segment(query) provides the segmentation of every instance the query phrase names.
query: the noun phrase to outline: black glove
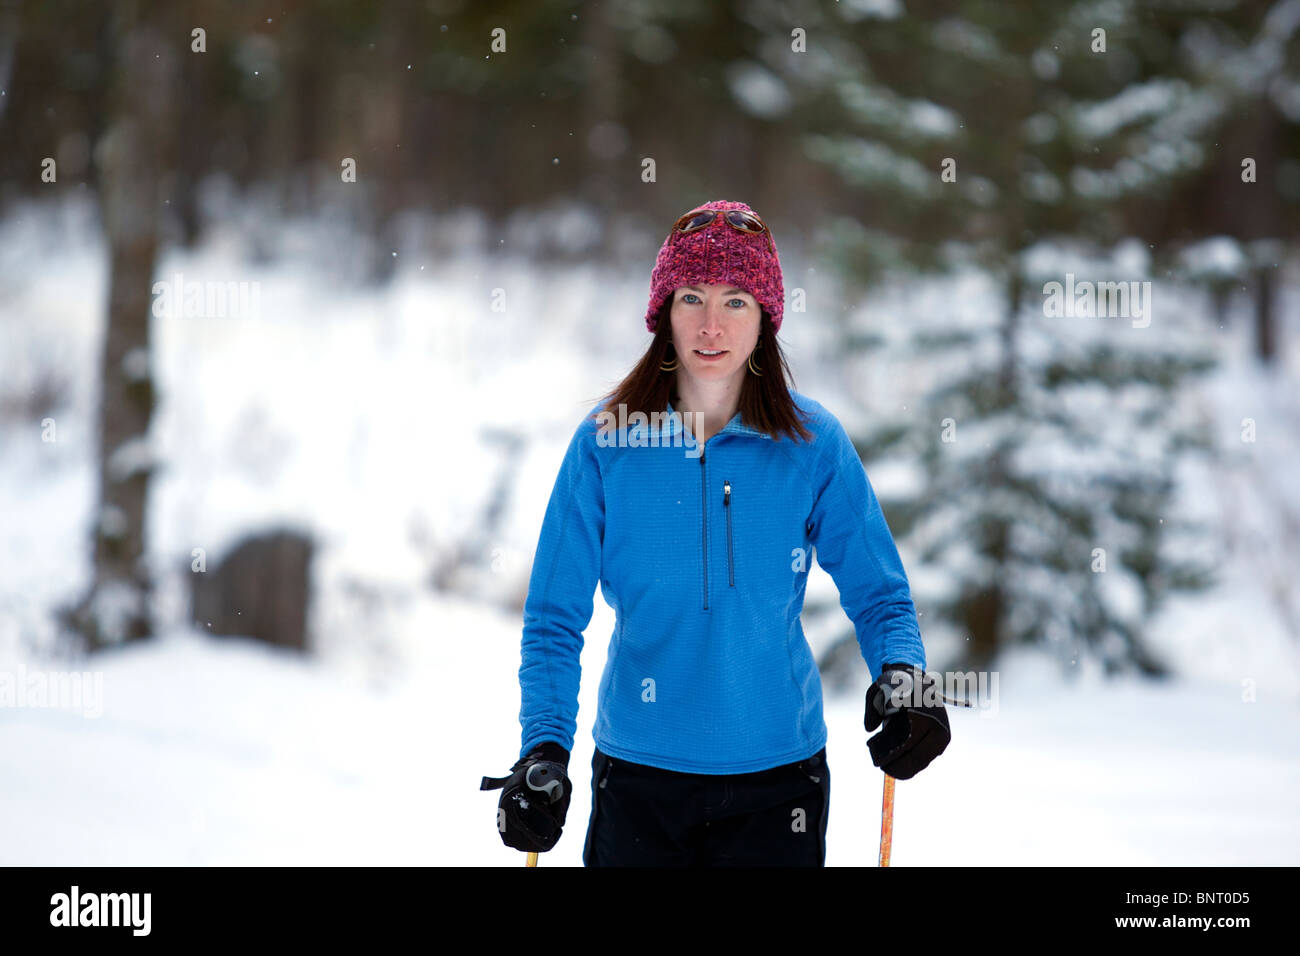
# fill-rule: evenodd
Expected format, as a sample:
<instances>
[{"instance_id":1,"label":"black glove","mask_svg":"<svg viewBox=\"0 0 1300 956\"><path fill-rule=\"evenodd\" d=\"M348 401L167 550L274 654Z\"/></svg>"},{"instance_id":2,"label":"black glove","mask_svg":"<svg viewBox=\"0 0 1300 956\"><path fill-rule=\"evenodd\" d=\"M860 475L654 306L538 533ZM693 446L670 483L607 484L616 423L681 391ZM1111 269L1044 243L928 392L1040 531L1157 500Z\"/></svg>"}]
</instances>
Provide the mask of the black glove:
<instances>
[{"instance_id":1,"label":"black glove","mask_svg":"<svg viewBox=\"0 0 1300 956\"><path fill-rule=\"evenodd\" d=\"M566 772L570 754L564 747L552 741L544 741L515 763L508 776L495 778L483 776L480 790L504 789L498 805L497 822L503 842L509 847L528 852L549 852L559 839L570 802L572 787Z\"/></svg>"},{"instance_id":2,"label":"black glove","mask_svg":"<svg viewBox=\"0 0 1300 956\"><path fill-rule=\"evenodd\" d=\"M949 723L934 677L909 664L896 663L885 665L880 675L867 690L864 724L868 733L884 723L884 730L867 740L874 764L895 779L909 779L929 765L932 760L944 751L951 739Z\"/></svg>"}]
</instances>

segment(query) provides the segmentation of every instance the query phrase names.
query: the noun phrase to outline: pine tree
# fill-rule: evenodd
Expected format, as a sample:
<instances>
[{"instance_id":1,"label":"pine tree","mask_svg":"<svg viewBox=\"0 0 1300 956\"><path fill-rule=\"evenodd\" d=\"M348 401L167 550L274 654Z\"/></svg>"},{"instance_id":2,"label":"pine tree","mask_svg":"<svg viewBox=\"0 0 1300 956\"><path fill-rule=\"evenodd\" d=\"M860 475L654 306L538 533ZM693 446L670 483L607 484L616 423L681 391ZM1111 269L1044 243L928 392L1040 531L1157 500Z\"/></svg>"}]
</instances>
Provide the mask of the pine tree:
<instances>
[{"instance_id":1,"label":"pine tree","mask_svg":"<svg viewBox=\"0 0 1300 956\"><path fill-rule=\"evenodd\" d=\"M830 229L825 249L860 286L887 275L932 270L972 271L991 278L994 315L966 309L956 297L935 314L893 316L907 327L914 373L932 380L905 422L896 418L855 438L868 461L888 453L910 454L924 469L914 495L881 501L899 544L920 556L909 568L924 630L938 617L966 638L965 653L947 663L986 667L1001 648L1020 643L1049 644L1071 663L1090 647L1109 671L1130 667L1155 675L1166 668L1143 640L1143 624L1171 590L1206 586L1209 568L1184 554L1196 531L1171 510L1179 455L1207 444L1177 402L1180 381L1211 363L1181 341L1174 315L1071 317L1049 315L1046 282L1124 282L1149 280L1149 256L1109 255L1126 233L1125 209L1135 196L1167 192L1196 166L1193 151L1152 148L1151 130L1195 95L1188 85L1141 75L1137 27L1117 9L1082 3L983 4L944 4L943 16L822 25L826 46L839 53L803 75L823 93L808 114L808 150L859 191L860 203ZM870 338L846 326L843 350L871 362ZM947 583L934 590L917 584L933 578Z\"/></svg>"}]
</instances>

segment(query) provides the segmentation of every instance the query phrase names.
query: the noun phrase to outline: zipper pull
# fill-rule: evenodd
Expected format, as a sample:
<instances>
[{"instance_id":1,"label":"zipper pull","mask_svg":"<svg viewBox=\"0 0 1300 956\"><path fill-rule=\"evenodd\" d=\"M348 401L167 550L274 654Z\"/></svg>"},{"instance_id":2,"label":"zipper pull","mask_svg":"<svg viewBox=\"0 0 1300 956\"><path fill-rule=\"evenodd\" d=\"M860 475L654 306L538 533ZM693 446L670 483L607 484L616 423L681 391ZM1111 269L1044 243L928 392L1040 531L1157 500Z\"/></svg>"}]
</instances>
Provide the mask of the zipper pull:
<instances>
[{"instance_id":1,"label":"zipper pull","mask_svg":"<svg viewBox=\"0 0 1300 956\"><path fill-rule=\"evenodd\" d=\"M724 480L724 507L729 506L729 499L731 491L730 482Z\"/></svg>"}]
</instances>

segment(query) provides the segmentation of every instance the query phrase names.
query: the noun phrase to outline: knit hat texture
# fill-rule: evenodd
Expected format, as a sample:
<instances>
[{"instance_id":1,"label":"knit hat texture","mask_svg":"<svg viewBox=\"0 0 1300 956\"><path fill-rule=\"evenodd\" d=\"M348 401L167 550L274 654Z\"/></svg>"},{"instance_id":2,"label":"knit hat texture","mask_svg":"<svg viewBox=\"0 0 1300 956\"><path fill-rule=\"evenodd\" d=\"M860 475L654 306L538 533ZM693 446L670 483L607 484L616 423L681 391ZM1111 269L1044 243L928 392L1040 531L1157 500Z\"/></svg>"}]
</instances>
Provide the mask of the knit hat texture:
<instances>
[{"instance_id":1,"label":"knit hat texture","mask_svg":"<svg viewBox=\"0 0 1300 956\"><path fill-rule=\"evenodd\" d=\"M774 332L780 330L784 309L784 293L782 272L774 241L769 249L769 234L749 234L735 228L721 215L706 226L693 232L684 234L674 231L666 238L658 253L651 278L649 303L646 315L646 327L652 333L656 331L655 315L677 288L692 284L728 283L751 294L771 317ZM754 214L752 208L742 202L716 200L690 210L742 210Z\"/></svg>"}]
</instances>

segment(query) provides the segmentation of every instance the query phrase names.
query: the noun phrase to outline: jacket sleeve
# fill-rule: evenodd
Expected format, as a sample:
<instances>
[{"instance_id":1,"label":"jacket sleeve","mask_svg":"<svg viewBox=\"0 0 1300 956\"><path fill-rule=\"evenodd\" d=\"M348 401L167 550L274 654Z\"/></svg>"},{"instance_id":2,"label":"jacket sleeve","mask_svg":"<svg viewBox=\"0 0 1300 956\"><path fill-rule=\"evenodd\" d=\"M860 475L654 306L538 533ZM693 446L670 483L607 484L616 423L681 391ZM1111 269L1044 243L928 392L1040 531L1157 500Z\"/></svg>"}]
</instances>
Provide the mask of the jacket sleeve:
<instances>
[{"instance_id":1,"label":"jacket sleeve","mask_svg":"<svg viewBox=\"0 0 1300 956\"><path fill-rule=\"evenodd\" d=\"M893 538L859 456L840 422L830 415L823 431L829 450L821 457L820 486L811 514L809 532L818 564L830 574L838 589L841 606L852 621L863 657L875 681L886 663L908 663L925 669L925 654L909 584Z\"/></svg>"},{"instance_id":2,"label":"jacket sleeve","mask_svg":"<svg viewBox=\"0 0 1300 956\"><path fill-rule=\"evenodd\" d=\"M593 614L593 597L600 577L604 523L604 490L595 450L595 423L587 417L574 433L562 462L545 514L531 571L525 607L520 666L522 744L520 758L544 740L553 740L572 752L576 728L583 633Z\"/></svg>"}]
</instances>

